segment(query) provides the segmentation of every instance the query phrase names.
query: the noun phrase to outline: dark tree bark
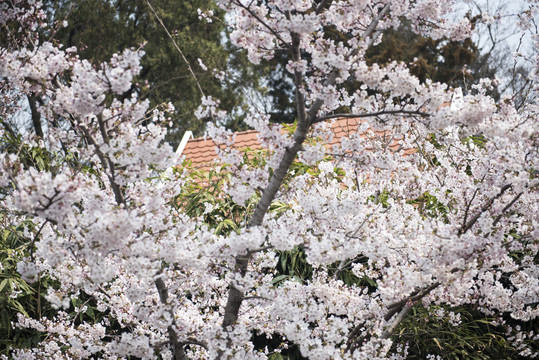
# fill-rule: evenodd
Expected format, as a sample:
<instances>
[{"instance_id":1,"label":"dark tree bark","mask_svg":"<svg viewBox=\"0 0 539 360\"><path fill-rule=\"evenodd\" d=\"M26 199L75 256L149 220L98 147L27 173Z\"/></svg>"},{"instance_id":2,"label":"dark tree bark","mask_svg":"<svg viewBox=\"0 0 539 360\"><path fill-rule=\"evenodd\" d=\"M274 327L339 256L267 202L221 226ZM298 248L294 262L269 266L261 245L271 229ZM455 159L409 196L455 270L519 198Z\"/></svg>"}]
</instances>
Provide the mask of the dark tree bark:
<instances>
[{"instance_id":1,"label":"dark tree bark","mask_svg":"<svg viewBox=\"0 0 539 360\"><path fill-rule=\"evenodd\" d=\"M27 97L30 105L32 122L35 133L37 137L43 138L44 136L41 123L41 116L37 108L37 103L39 100L36 96L28 95Z\"/></svg>"}]
</instances>

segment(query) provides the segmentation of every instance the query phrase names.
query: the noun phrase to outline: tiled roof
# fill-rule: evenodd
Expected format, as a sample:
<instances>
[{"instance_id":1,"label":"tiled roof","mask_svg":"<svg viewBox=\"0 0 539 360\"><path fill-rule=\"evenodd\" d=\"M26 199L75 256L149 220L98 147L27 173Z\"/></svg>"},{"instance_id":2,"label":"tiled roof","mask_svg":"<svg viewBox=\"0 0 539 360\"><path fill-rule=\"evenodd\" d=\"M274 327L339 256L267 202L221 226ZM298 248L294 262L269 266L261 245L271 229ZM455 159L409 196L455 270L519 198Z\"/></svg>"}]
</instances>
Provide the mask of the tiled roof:
<instances>
[{"instance_id":1,"label":"tiled roof","mask_svg":"<svg viewBox=\"0 0 539 360\"><path fill-rule=\"evenodd\" d=\"M181 155L185 157L186 161L190 161L195 168L210 168L213 161L217 159L217 155L216 148L219 146L210 138L196 138L188 141ZM244 150L249 149L253 150L260 149L261 145L258 139L258 132L255 130L249 130L235 133L235 142L233 147L239 150Z\"/></svg>"},{"instance_id":2,"label":"tiled roof","mask_svg":"<svg viewBox=\"0 0 539 360\"><path fill-rule=\"evenodd\" d=\"M188 161L190 161L195 168L200 168L209 169L214 161L218 158L216 150L217 146L212 139L200 138L190 139L185 146L181 154ZM333 138L326 146L329 148L341 143L342 139L358 132L358 128L365 120L354 118L339 118L330 123L334 134ZM235 139L234 148L241 150L249 149L254 150L260 149L261 145L258 139L258 132L253 130L235 133ZM409 154L415 152L415 149L401 149L401 145L397 141L403 138L395 137L389 147L393 151L397 151L402 150L404 154ZM387 136L387 132L383 131L373 131L379 137Z\"/></svg>"},{"instance_id":3,"label":"tiled roof","mask_svg":"<svg viewBox=\"0 0 539 360\"><path fill-rule=\"evenodd\" d=\"M334 134L333 139L327 144L328 148L340 144L343 138L348 137L358 132L358 128L368 120L356 118L341 118L331 122L331 128ZM413 148L409 149L403 149L399 141L403 139L402 135L393 136L385 130L375 130L371 128L369 130L369 134L363 133L361 137L365 138L375 136L380 138L387 137L390 142L389 149L395 152L400 150L404 155L408 155L417 151Z\"/></svg>"}]
</instances>

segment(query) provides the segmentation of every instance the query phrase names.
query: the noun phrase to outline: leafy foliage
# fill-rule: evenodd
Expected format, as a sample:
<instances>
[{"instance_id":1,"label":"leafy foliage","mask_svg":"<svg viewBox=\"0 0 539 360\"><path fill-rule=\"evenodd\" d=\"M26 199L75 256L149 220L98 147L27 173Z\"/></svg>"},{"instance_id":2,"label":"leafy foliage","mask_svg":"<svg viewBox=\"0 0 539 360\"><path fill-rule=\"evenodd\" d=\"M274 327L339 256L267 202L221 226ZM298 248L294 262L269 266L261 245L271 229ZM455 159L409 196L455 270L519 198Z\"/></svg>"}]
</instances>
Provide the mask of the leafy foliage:
<instances>
[{"instance_id":1,"label":"leafy foliage","mask_svg":"<svg viewBox=\"0 0 539 360\"><path fill-rule=\"evenodd\" d=\"M461 359L481 360L502 359L521 359L520 352L507 338L505 327L495 323L495 319L486 315L475 309L469 307L445 308L438 306L423 307L419 304L412 309L412 313L401 325L394 336L397 346L408 347L408 359L425 359L429 355L437 355L444 359L456 360Z\"/></svg>"},{"instance_id":2,"label":"leafy foliage","mask_svg":"<svg viewBox=\"0 0 539 360\"><path fill-rule=\"evenodd\" d=\"M31 284L22 279L17 269L18 262L32 253L33 241L28 237L28 233L35 233L36 230L32 231L34 224L28 220L16 225L10 224L5 214L0 214L0 302L0 354L9 355L11 348L27 348L35 346L45 335L35 331L14 326L14 321L19 314L37 318L54 313L53 309L48 305L44 298L47 287L52 285L47 278L40 279L37 283Z\"/></svg>"}]
</instances>

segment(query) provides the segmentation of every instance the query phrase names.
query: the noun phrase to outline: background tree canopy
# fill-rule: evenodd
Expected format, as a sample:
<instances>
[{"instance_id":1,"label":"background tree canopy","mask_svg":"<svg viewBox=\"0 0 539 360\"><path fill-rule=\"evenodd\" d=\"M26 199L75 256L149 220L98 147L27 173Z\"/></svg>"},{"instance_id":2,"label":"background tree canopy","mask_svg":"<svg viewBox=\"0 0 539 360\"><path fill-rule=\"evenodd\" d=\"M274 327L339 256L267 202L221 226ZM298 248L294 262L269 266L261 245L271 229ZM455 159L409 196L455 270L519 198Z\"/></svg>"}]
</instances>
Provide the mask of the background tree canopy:
<instances>
[{"instance_id":1,"label":"background tree canopy","mask_svg":"<svg viewBox=\"0 0 539 360\"><path fill-rule=\"evenodd\" d=\"M52 0L45 3L51 21L67 22L66 26L60 26L56 34L47 34L66 47L75 46L79 51L80 56L96 65L108 60L115 53L130 47L143 49L145 53L142 62L143 69L138 78L139 90L133 86L132 91L141 91L138 97L150 99L151 108L169 102L173 104L176 110L172 116L173 126L168 138L171 143L177 144L187 129L200 136L206 125L194 116L195 109L200 105L201 94L183 59L149 7L145 0L124 1L90 0L67 1L61 0ZM242 76L243 69L237 66L232 70L228 67L234 52L226 48L224 14L212 1L206 0L178 1L168 0L151 1L153 7L181 49L192 68L206 96L220 99L222 108L233 114L229 119L231 128L238 128L239 122L238 113L243 103L241 90L227 86L230 77ZM199 20L198 9L213 12L212 22ZM249 85L254 78L243 76L245 86Z\"/></svg>"},{"instance_id":2,"label":"background tree canopy","mask_svg":"<svg viewBox=\"0 0 539 360\"><path fill-rule=\"evenodd\" d=\"M409 21L404 19L398 29L389 29L384 32L380 43L370 48L366 54L366 59L369 65L376 63L383 66L392 61L403 62L409 65L411 73L416 76L422 83L428 79L434 82L445 83L455 88L462 87L465 91L482 78L491 77L503 69L494 67L487 55L481 55L480 50L471 38L460 41L450 40L443 38L435 40L415 33ZM290 73L285 69L286 57L284 53L277 53L275 57L259 66L269 89L267 93L270 104L269 107L273 122L293 122L295 105L293 101L294 97L294 88ZM347 35L331 29L326 29L328 36L337 41L344 39ZM362 84L348 81L347 90L354 90L359 88ZM499 98L498 90L494 89L488 93L495 98ZM348 112L345 108L340 112Z\"/></svg>"},{"instance_id":3,"label":"background tree canopy","mask_svg":"<svg viewBox=\"0 0 539 360\"><path fill-rule=\"evenodd\" d=\"M173 123L168 139L174 146L178 144L186 130L190 130L201 136L205 128L205 123L195 117L194 112L200 104L201 93L186 64L145 0L121 1L91 0L47 0L45 3L50 22L65 23L55 33L44 35L51 36L66 47L76 46L81 57L96 65L108 60L115 53L127 47L142 48L146 54L142 60L143 69L138 77L139 97L149 99L152 107L171 102L176 110L171 116ZM156 0L152 5L181 49L192 68L205 94L221 100L221 108L228 112L227 127L235 131L247 129L241 118L248 103L256 103L265 107L273 122L290 123L294 121L294 87L291 75L285 68L287 59L284 52L278 54L272 59L255 66L246 60L244 53L235 48L228 42L223 12L210 0L175 1L171 0ZM423 82L427 79L447 83L451 86L466 88L481 78L493 76L497 69L492 69L487 57L481 55L478 48L470 38L462 41L436 40L413 33L410 22L404 21L398 30L391 29L384 32L381 43L371 48L366 55L369 64L376 63L383 65L391 61L402 61L411 65L411 72ZM214 12L210 22L201 19L198 9ZM328 35L336 40L347 35L328 29ZM350 89L358 88L361 84L351 82L346 86ZM199 58L207 69L202 68Z\"/></svg>"}]
</instances>

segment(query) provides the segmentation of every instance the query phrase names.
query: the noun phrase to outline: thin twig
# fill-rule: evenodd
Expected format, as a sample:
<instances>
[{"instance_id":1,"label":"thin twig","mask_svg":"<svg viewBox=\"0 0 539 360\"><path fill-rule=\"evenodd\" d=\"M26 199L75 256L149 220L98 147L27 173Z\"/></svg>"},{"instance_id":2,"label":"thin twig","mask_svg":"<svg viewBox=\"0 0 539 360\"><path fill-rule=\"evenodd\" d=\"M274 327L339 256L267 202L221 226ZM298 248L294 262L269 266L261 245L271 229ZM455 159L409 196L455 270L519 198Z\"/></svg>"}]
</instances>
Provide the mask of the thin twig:
<instances>
[{"instance_id":1,"label":"thin twig","mask_svg":"<svg viewBox=\"0 0 539 360\"><path fill-rule=\"evenodd\" d=\"M387 307L389 311L388 311L384 317L387 322L392 316L398 312L410 301L417 301L421 299L427 295L436 288L442 284L440 282L436 282L421 290L417 291L413 293L409 296L399 301L395 302L391 304Z\"/></svg>"},{"instance_id":2,"label":"thin twig","mask_svg":"<svg viewBox=\"0 0 539 360\"><path fill-rule=\"evenodd\" d=\"M176 49L181 56L187 67L189 72L193 78L202 96L205 97L204 92L189 62L185 56L183 52L176 42L173 37L170 33L160 17L155 10L148 0L146 0L146 3L149 7L168 36Z\"/></svg>"},{"instance_id":3,"label":"thin twig","mask_svg":"<svg viewBox=\"0 0 539 360\"><path fill-rule=\"evenodd\" d=\"M464 215L463 221L462 228L464 228L467 221L469 210L473 201L475 198L479 190L479 188L476 188L470 200L467 204Z\"/></svg>"},{"instance_id":4,"label":"thin twig","mask_svg":"<svg viewBox=\"0 0 539 360\"><path fill-rule=\"evenodd\" d=\"M313 122L313 124L322 122L330 119L339 118L363 118L374 117L382 115L414 115L423 117L427 117L431 116L430 114L416 110L385 110L371 113L359 114L333 114L320 117L316 118Z\"/></svg>"},{"instance_id":5,"label":"thin twig","mask_svg":"<svg viewBox=\"0 0 539 360\"><path fill-rule=\"evenodd\" d=\"M34 249L35 243L37 240L37 239L45 226L49 221L47 218L40 227L38 231L35 235L30 245L30 258L33 263L34 260Z\"/></svg>"},{"instance_id":6,"label":"thin twig","mask_svg":"<svg viewBox=\"0 0 539 360\"><path fill-rule=\"evenodd\" d=\"M234 1L234 5L235 4L245 10L252 16L261 24L266 28L287 48L292 51L292 45L288 43L282 38L278 32L277 32L262 19L250 9L250 5L246 6L239 1Z\"/></svg>"},{"instance_id":7,"label":"thin twig","mask_svg":"<svg viewBox=\"0 0 539 360\"><path fill-rule=\"evenodd\" d=\"M493 223L492 226L494 226L500 221L503 214L508 210L516 203L523 193L524 192L521 192L515 196L512 201L505 206L500 213L496 218Z\"/></svg>"},{"instance_id":8,"label":"thin twig","mask_svg":"<svg viewBox=\"0 0 539 360\"><path fill-rule=\"evenodd\" d=\"M508 189L512 187L511 183L504 186L503 186L498 194L489 200L472 219L463 227L460 228L458 232L458 236L460 236L464 234L477 222L481 215L491 207L495 200L502 196Z\"/></svg>"}]
</instances>

